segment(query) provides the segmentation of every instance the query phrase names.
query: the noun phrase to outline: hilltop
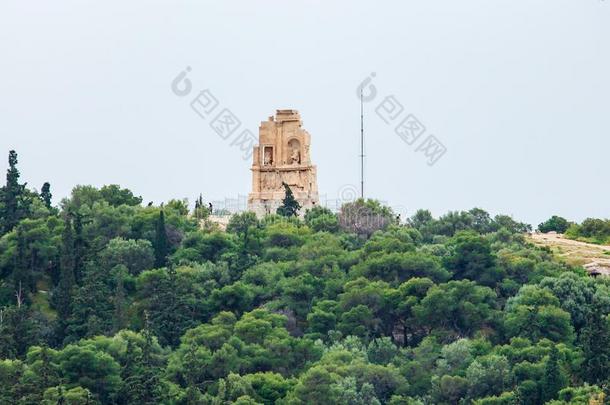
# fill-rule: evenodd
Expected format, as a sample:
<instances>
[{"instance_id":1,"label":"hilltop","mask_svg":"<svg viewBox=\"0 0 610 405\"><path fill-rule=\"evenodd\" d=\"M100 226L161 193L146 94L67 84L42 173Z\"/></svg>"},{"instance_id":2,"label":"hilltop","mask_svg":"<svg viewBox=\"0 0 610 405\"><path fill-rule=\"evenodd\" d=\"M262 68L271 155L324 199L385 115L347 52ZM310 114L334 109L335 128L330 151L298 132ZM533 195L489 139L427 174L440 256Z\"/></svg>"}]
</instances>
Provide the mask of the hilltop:
<instances>
[{"instance_id":1,"label":"hilltop","mask_svg":"<svg viewBox=\"0 0 610 405\"><path fill-rule=\"evenodd\" d=\"M571 265L585 267L590 274L595 272L606 276L610 275L610 246L590 243L569 239L562 234L550 232L551 233L533 233L529 238L535 245L549 247L555 256L560 259Z\"/></svg>"}]
</instances>

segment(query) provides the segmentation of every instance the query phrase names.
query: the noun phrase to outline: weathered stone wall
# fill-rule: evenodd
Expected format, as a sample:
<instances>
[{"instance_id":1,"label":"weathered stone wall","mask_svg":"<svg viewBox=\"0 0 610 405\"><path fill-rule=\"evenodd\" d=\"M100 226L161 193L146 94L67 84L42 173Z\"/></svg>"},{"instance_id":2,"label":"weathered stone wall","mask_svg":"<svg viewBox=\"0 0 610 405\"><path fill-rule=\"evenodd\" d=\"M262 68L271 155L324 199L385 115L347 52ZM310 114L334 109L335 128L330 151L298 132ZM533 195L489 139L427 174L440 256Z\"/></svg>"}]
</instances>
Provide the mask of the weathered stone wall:
<instances>
[{"instance_id":1,"label":"weathered stone wall","mask_svg":"<svg viewBox=\"0 0 610 405\"><path fill-rule=\"evenodd\" d=\"M319 203L316 166L311 163L310 150L310 134L302 128L302 121L297 110L277 110L276 115L261 123L259 130L259 144L254 147L252 171L252 191L248 197L248 209L254 212L260 217L270 213L274 213L284 197L284 182L289 185L295 197L302 207L300 214L303 215L307 208L311 208Z\"/></svg>"}]
</instances>

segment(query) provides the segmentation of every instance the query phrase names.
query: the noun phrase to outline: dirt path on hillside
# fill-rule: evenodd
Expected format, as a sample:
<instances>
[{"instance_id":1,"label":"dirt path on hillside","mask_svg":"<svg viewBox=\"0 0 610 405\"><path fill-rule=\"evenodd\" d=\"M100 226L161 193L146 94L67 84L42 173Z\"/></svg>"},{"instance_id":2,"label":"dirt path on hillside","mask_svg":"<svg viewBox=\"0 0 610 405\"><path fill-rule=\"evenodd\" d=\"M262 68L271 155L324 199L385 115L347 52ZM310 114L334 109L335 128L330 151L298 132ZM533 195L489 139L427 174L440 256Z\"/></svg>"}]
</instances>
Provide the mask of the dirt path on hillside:
<instances>
[{"instance_id":1,"label":"dirt path on hillside","mask_svg":"<svg viewBox=\"0 0 610 405\"><path fill-rule=\"evenodd\" d=\"M574 265L581 265L587 269L590 273L597 273L610 276L610 246L594 244L567 239L561 234L547 233L549 234L535 233L530 236L530 240L537 245L542 246L547 246L552 249L553 253L567 262Z\"/></svg>"}]
</instances>

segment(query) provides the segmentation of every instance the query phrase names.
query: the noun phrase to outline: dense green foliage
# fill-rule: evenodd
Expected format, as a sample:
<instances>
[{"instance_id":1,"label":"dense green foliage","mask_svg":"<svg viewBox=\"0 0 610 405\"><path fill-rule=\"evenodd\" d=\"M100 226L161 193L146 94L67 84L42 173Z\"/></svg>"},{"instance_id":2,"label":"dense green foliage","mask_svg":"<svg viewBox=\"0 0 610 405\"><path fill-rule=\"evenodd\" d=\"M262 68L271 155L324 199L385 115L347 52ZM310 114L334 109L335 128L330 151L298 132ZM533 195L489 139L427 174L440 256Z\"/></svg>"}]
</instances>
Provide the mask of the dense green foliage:
<instances>
[{"instance_id":1,"label":"dense green foliage","mask_svg":"<svg viewBox=\"0 0 610 405\"><path fill-rule=\"evenodd\" d=\"M546 221L538 225L538 231L543 233L554 232L560 233L564 234L569 227L570 223L565 218L558 216L554 215Z\"/></svg>"},{"instance_id":2,"label":"dense green foliage","mask_svg":"<svg viewBox=\"0 0 610 405\"><path fill-rule=\"evenodd\" d=\"M580 224L573 224L566 230L565 234L567 238L598 244L610 244L610 219L587 218Z\"/></svg>"},{"instance_id":3,"label":"dense green foliage","mask_svg":"<svg viewBox=\"0 0 610 405\"><path fill-rule=\"evenodd\" d=\"M435 219L428 211L420 211L400 225L391 210L375 201L360 200L345 205L338 215L318 206L303 217L270 215L261 220L248 212L233 216L225 232L189 211L184 201L174 200L160 206L141 206L141 198L118 186L79 186L55 208L51 203L50 185L39 196L20 183L15 154L11 156L6 186L2 188L0 252L0 404L16 404L462 404L577 404L602 403L610 374L610 283L555 260L549 251L530 245L522 235L532 228L507 216L492 217L481 209L451 213ZM205 207L200 198L196 209Z\"/></svg>"}]
</instances>

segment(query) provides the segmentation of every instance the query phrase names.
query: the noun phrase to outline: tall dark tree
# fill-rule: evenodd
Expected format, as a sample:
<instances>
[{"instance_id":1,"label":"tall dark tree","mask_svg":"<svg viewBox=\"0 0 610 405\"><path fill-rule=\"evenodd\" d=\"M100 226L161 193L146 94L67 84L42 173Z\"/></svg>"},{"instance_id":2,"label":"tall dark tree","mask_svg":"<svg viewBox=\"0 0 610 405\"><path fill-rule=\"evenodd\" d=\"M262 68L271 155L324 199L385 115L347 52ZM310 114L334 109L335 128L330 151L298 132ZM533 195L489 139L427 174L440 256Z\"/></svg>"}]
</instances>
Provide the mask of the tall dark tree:
<instances>
[{"instance_id":1,"label":"tall dark tree","mask_svg":"<svg viewBox=\"0 0 610 405\"><path fill-rule=\"evenodd\" d=\"M126 277L127 273L126 267L118 265L116 269L115 280L115 287L114 296L112 301L114 306L114 315L113 320L115 333L127 327L128 320L127 319L127 304L126 293L124 285L124 278Z\"/></svg>"},{"instance_id":2,"label":"tall dark tree","mask_svg":"<svg viewBox=\"0 0 610 405\"><path fill-rule=\"evenodd\" d=\"M75 282L79 285L82 281L84 268L86 257L86 250L87 244L83 232L83 227L84 223L83 219L83 215L79 213L75 213L73 222L74 234L74 250L73 248L74 256L74 272Z\"/></svg>"},{"instance_id":3,"label":"tall dark tree","mask_svg":"<svg viewBox=\"0 0 610 405\"><path fill-rule=\"evenodd\" d=\"M155 241L154 245L155 255L155 266L158 268L167 266L167 257L169 253L169 244L165 222L165 218L163 209L161 209L159 215L156 225Z\"/></svg>"},{"instance_id":4,"label":"tall dark tree","mask_svg":"<svg viewBox=\"0 0 610 405\"><path fill-rule=\"evenodd\" d=\"M16 230L17 242L17 251L14 258L13 277L14 289L19 298L25 301L29 301L29 293L34 291L35 286L32 275L32 270L29 262L26 256L27 254L27 240L23 229L21 226L17 226Z\"/></svg>"},{"instance_id":5,"label":"tall dark tree","mask_svg":"<svg viewBox=\"0 0 610 405\"><path fill-rule=\"evenodd\" d=\"M288 185L283 181L283 185L285 189L285 196L280 207L276 211L279 215L287 217L296 216L301 208L301 206L298 202L294 197L293 193Z\"/></svg>"},{"instance_id":6,"label":"tall dark tree","mask_svg":"<svg viewBox=\"0 0 610 405\"><path fill-rule=\"evenodd\" d=\"M583 379L591 384L596 384L604 382L610 379L610 327L602 305L595 300L588 315L586 324L581 333L580 340L584 356L583 369Z\"/></svg>"},{"instance_id":7,"label":"tall dark tree","mask_svg":"<svg viewBox=\"0 0 610 405\"><path fill-rule=\"evenodd\" d=\"M238 259L232 264L242 270L252 265L256 259L256 257L260 252L260 225L258 220L253 212L244 212L232 216L226 228L227 232L234 233L238 235L242 242L242 246L239 250Z\"/></svg>"},{"instance_id":8,"label":"tall dark tree","mask_svg":"<svg viewBox=\"0 0 610 405\"><path fill-rule=\"evenodd\" d=\"M154 362L152 357L153 351L153 334L147 319L145 319L145 329L142 331L145 339L143 348L142 349L142 373L141 371L142 384L145 390L145 394L141 403L146 404L157 404L160 397L159 382L159 371L157 366Z\"/></svg>"},{"instance_id":9,"label":"tall dark tree","mask_svg":"<svg viewBox=\"0 0 610 405\"><path fill-rule=\"evenodd\" d=\"M71 342L83 338L108 334L112 331L114 307L112 301L112 295L104 269L89 262L84 273L82 284L74 293L72 309L72 313L69 320L67 341Z\"/></svg>"},{"instance_id":10,"label":"tall dark tree","mask_svg":"<svg viewBox=\"0 0 610 405\"><path fill-rule=\"evenodd\" d=\"M38 335L40 326L34 322L31 311L28 306L18 303L17 305L0 309L0 358L11 358L21 356L25 354L29 346L39 343Z\"/></svg>"},{"instance_id":11,"label":"tall dark tree","mask_svg":"<svg viewBox=\"0 0 610 405\"><path fill-rule=\"evenodd\" d=\"M196 198L195 203L195 207L193 213L194 217L198 220L202 220L207 218L211 213L211 211L209 207L204 205L203 198L201 194L200 194L198 198Z\"/></svg>"},{"instance_id":12,"label":"tall dark tree","mask_svg":"<svg viewBox=\"0 0 610 405\"><path fill-rule=\"evenodd\" d=\"M39 347L29 349L28 354L29 371L24 375L20 382L24 390L24 395L19 403L28 404L39 404L43 403L44 396L44 392L49 388L57 386L60 382L58 365L53 362L53 353L49 347L44 343Z\"/></svg>"},{"instance_id":13,"label":"tall dark tree","mask_svg":"<svg viewBox=\"0 0 610 405\"><path fill-rule=\"evenodd\" d=\"M49 347L46 345L42 345L40 352L40 364L37 370L37 374L39 378L41 388L45 388L53 386L58 382L58 375L56 367L51 361L51 355Z\"/></svg>"},{"instance_id":14,"label":"tall dark tree","mask_svg":"<svg viewBox=\"0 0 610 405\"><path fill-rule=\"evenodd\" d=\"M544 403L545 403L556 398L558 392L567 385L567 379L563 372L559 363L559 352L556 346L553 345L550 353L545 365L544 373L541 384L541 391Z\"/></svg>"},{"instance_id":15,"label":"tall dark tree","mask_svg":"<svg viewBox=\"0 0 610 405\"><path fill-rule=\"evenodd\" d=\"M53 298L54 305L58 316L57 329L56 333L59 341L62 342L66 335L69 319L72 313L72 303L76 284L75 279L74 238L71 220L67 215L64 221L64 229L62 235L62 240L60 264L60 279Z\"/></svg>"},{"instance_id":16,"label":"tall dark tree","mask_svg":"<svg viewBox=\"0 0 610 405\"><path fill-rule=\"evenodd\" d=\"M128 339L126 351L124 357L124 363L121 372L121 377L124 383L119 394L119 403L131 404L132 403L139 403L139 402L145 394L140 379L142 354L135 343L131 340Z\"/></svg>"},{"instance_id":17,"label":"tall dark tree","mask_svg":"<svg viewBox=\"0 0 610 405\"><path fill-rule=\"evenodd\" d=\"M50 190L50 184L49 182L45 182L42 187L40 194L40 197L48 209L51 209L52 205L52 194Z\"/></svg>"},{"instance_id":18,"label":"tall dark tree","mask_svg":"<svg viewBox=\"0 0 610 405\"><path fill-rule=\"evenodd\" d=\"M29 207L29 202L26 190L26 184L19 184L20 173L17 167L18 159L17 153L13 150L10 150L8 159L9 167L6 177L6 184L2 190L2 212L0 212L0 219L2 219L2 229L3 233L11 231L21 219L27 214Z\"/></svg>"},{"instance_id":19,"label":"tall dark tree","mask_svg":"<svg viewBox=\"0 0 610 405\"><path fill-rule=\"evenodd\" d=\"M121 395L127 404L160 404L161 392L159 381L159 369L154 362L152 358L153 342L153 336L148 326L147 316L145 314L145 327L142 333L145 339L145 342L140 352L130 340L128 343L127 350L125 355L126 359L121 375L124 383Z\"/></svg>"},{"instance_id":20,"label":"tall dark tree","mask_svg":"<svg viewBox=\"0 0 610 405\"><path fill-rule=\"evenodd\" d=\"M7 358L14 358L17 354L15 350L16 348L15 338L14 334L13 327L10 316L12 315L13 307L7 308L0 308L0 358L6 359ZM0 399L4 398L0 394Z\"/></svg>"},{"instance_id":21,"label":"tall dark tree","mask_svg":"<svg viewBox=\"0 0 610 405\"><path fill-rule=\"evenodd\" d=\"M179 284L176 271L171 265L166 272L162 272L162 276L155 281L153 289L156 295L154 300L150 300L147 311L150 316L150 329L158 337L159 341L162 345L169 345L176 346L180 343L180 338L184 333L188 329L194 325L192 305L189 305L189 298L183 294L184 289Z\"/></svg>"}]
</instances>

